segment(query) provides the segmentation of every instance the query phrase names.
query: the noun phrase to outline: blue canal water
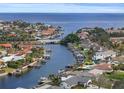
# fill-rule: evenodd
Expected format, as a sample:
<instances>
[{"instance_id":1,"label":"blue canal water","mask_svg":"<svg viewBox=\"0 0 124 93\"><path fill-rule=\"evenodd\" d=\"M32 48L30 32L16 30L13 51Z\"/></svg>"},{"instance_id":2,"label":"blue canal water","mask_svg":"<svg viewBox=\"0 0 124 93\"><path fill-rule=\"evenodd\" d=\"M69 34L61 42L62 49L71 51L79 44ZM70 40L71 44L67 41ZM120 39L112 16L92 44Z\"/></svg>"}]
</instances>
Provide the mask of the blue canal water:
<instances>
[{"instance_id":1,"label":"blue canal water","mask_svg":"<svg viewBox=\"0 0 124 93\"><path fill-rule=\"evenodd\" d=\"M0 78L0 88L15 88L19 87L30 88L35 85L36 85L38 80L39 80L41 76L48 76L50 74L57 73L59 69L62 69L66 66L64 65L69 65L74 63L75 61L75 60L72 54L66 47L59 45L47 45L44 47L51 49L52 49L51 56L51 58L46 64L42 65L40 69L33 69L30 71L19 77L11 76L13 77L8 76L10 77L7 76Z\"/></svg>"},{"instance_id":2,"label":"blue canal water","mask_svg":"<svg viewBox=\"0 0 124 93\"><path fill-rule=\"evenodd\" d=\"M114 13L110 14L101 13L99 14L95 14L97 13L92 14L88 13L89 14L85 14L77 13L79 14L69 13L71 14L63 13L58 13L60 14L54 13L0 13L0 20L10 21L13 20L18 20L20 19L29 22L33 23L40 22L57 26L62 26L64 30L64 36L65 36L70 33L75 31L82 27L96 27L96 26L105 28L110 27L124 27L124 14L119 13L119 14ZM47 76L50 74L57 73L59 69L63 69L66 65L72 64L76 61L75 60L72 54L66 47L59 45L48 45L45 47L52 49L51 59L44 65L42 65L40 69L34 69L25 74L20 77L10 77L6 76L4 77L0 77L0 88L3 89L11 89L19 87L30 88L36 85L38 80L42 76Z\"/></svg>"}]
</instances>

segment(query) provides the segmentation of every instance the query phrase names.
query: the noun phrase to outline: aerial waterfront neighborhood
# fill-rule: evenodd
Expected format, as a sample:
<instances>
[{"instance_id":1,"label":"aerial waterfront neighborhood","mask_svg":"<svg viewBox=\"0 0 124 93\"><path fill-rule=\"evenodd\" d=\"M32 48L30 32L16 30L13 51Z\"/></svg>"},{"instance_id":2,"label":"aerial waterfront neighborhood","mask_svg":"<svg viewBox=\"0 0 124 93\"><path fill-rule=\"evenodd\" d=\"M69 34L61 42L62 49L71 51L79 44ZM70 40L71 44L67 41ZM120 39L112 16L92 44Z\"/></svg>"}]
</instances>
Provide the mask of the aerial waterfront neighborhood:
<instances>
[{"instance_id":1,"label":"aerial waterfront neighborhood","mask_svg":"<svg viewBox=\"0 0 124 93\"><path fill-rule=\"evenodd\" d=\"M57 32L60 30L57 28L56 28L44 25L44 24L39 23L31 25L32 24L28 23L22 21L16 20L18 21L8 22L0 22L0 57L0 76L8 75L19 74L24 73L22 72L29 68L34 66L38 66L37 64L41 62L41 63L45 62L46 59L50 57L48 56L50 55L46 54L47 49L46 51L43 47L42 45L41 47L41 42L36 39L35 37L39 37L37 35L37 32L43 30L40 36L39 36L40 38L45 39L46 34L50 37L54 38L53 35L56 36L61 33ZM45 34L44 34L44 28L46 32L47 33Z\"/></svg>"},{"instance_id":2,"label":"aerial waterfront neighborhood","mask_svg":"<svg viewBox=\"0 0 124 93\"><path fill-rule=\"evenodd\" d=\"M41 76L37 81L37 85L33 86L29 88L40 89L94 89L103 89L122 88L124 87L122 81L124 77L124 61L123 63L124 58L123 53L124 55L124 50L123 46L124 46L123 42L124 32L123 28L119 28L117 29L111 28L105 29L97 27L93 28L86 28L88 27L76 29L78 30L77 31L69 34L63 38L62 39L58 38L63 35L63 31L61 27L55 27L51 25L47 25L42 23L38 23L32 24L19 20L15 21L11 21L13 22L5 21L0 22L0 77L8 76L9 77L23 76L23 75L29 73L26 71L34 69L35 68L42 68L41 65L45 64L52 57L50 53L55 51L50 51L52 50L44 47L45 46L51 44L59 44L65 47L72 53L74 58L75 58L75 62L72 64L65 66L65 68L59 69L57 74L52 73L50 74L46 77ZM19 85L18 88L20 87Z\"/></svg>"},{"instance_id":3,"label":"aerial waterfront neighborhood","mask_svg":"<svg viewBox=\"0 0 124 93\"><path fill-rule=\"evenodd\" d=\"M117 93L123 91L124 87L124 3L103 3L96 2L92 3L88 2L84 3L79 2L77 3L70 3L66 0L69 3L63 2L65 1L59 3L55 2L48 2L47 0L43 3L36 3L31 1L24 0L28 3L21 3L22 0L18 3L11 2L7 3L0 3L0 89L1 93L5 91L12 92L17 91L17 93L27 91L31 91L32 93L39 92L52 92L60 91L58 92L67 91L72 93L76 92L86 93L85 92L91 93L95 92L96 93L100 91L100 93L105 91L105 93L111 91Z\"/></svg>"},{"instance_id":4,"label":"aerial waterfront neighborhood","mask_svg":"<svg viewBox=\"0 0 124 93\"><path fill-rule=\"evenodd\" d=\"M88 27L76 29L78 30L77 31L69 34L63 38L62 39L58 38L63 35L63 31L61 27L55 27L51 25L47 25L43 23L39 23L31 24L30 23L19 20L15 21L4 21L0 22L0 77L8 76L9 77L23 76L23 75L28 73L27 71L31 70L34 68L43 68L40 66L48 62L46 61L51 59L51 52L55 52L50 49L43 47L50 44L57 44L61 45L65 47L72 53L74 58L75 58L75 62L72 64L68 65L61 69L56 72L59 72L55 74L53 73L49 74L47 77L41 76L38 81L37 79L37 84L29 88L40 89L94 89L103 89L122 88L124 87L122 81L124 77L124 61L123 63L124 58L123 54L124 54L123 42L124 32L123 28L119 28L117 29L111 28L105 29L97 27L93 28L86 28ZM18 88L20 87L19 85Z\"/></svg>"}]
</instances>

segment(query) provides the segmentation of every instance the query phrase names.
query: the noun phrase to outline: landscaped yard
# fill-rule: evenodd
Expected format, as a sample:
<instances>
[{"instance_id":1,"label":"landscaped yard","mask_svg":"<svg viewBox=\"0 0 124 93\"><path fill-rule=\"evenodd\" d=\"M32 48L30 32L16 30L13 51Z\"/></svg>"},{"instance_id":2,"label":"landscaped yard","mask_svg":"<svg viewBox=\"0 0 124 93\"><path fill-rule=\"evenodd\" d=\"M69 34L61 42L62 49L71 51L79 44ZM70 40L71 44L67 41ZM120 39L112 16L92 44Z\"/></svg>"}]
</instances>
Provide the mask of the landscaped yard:
<instances>
[{"instance_id":1,"label":"landscaped yard","mask_svg":"<svg viewBox=\"0 0 124 93\"><path fill-rule=\"evenodd\" d=\"M106 74L104 75L110 79L113 79L120 80L124 79L124 72L118 71L116 72L115 72L108 74Z\"/></svg>"},{"instance_id":2,"label":"landscaped yard","mask_svg":"<svg viewBox=\"0 0 124 93\"><path fill-rule=\"evenodd\" d=\"M12 68L7 67L2 69L5 70L6 73L9 73L15 70Z\"/></svg>"},{"instance_id":3,"label":"landscaped yard","mask_svg":"<svg viewBox=\"0 0 124 93\"><path fill-rule=\"evenodd\" d=\"M92 65L93 64L92 60L90 60L86 58L84 62L85 65Z\"/></svg>"}]
</instances>

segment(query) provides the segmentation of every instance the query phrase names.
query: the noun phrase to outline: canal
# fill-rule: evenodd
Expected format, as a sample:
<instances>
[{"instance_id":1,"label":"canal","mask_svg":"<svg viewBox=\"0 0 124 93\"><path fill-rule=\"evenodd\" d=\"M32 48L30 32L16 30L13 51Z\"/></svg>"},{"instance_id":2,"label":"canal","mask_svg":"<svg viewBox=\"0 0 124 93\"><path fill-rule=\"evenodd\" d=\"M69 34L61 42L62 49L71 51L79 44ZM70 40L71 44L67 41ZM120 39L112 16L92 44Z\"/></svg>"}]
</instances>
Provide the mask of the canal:
<instances>
[{"instance_id":1,"label":"canal","mask_svg":"<svg viewBox=\"0 0 124 93\"><path fill-rule=\"evenodd\" d=\"M43 65L38 69L33 69L30 71L19 77L12 76L10 77L11 76L0 77L0 88L3 89L13 89L18 87L29 88L30 88L36 85L38 80L39 80L41 76L48 76L49 74L53 74L57 73L59 69L63 69L66 65L72 64L76 61L75 60L72 54L66 47L59 45L46 45L45 48L48 48L52 50L51 54L51 58L50 61L49 59L47 63Z\"/></svg>"}]
</instances>

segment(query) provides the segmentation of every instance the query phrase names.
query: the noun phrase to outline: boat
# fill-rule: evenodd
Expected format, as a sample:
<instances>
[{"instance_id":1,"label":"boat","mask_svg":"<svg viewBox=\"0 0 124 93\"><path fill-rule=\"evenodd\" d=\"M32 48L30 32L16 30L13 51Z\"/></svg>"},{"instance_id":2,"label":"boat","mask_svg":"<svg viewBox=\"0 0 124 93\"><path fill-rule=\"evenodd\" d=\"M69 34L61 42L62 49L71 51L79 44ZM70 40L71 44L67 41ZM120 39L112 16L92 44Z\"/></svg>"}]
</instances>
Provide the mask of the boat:
<instances>
[{"instance_id":1,"label":"boat","mask_svg":"<svg viewBox=\"0 0 124 93\"><path fill-rule=\"evenodd\" d=\"M46 52L52 52L52 50L51 49L47 49Z\"/></svg>"},{"instance_id":2,"label":"boat","mask_svg":"<svg viewBox=\"0 0 124 93\"><path fill-rule=\"evenodd\" d=\"M47 78L45 77L41 77L38 81L38 85L39 85L43 84L46 79L47 81Z\"/></svg>"},{"instance_id":3,"label":"boat","mask_svg":"<svg viewBox=\"0 0 124 93\"><path fill-rule=\"evenodd\" d=\"M41 77L40 80L47 80L47 78L45 77Z\"/></svg>"}]
</instances>

